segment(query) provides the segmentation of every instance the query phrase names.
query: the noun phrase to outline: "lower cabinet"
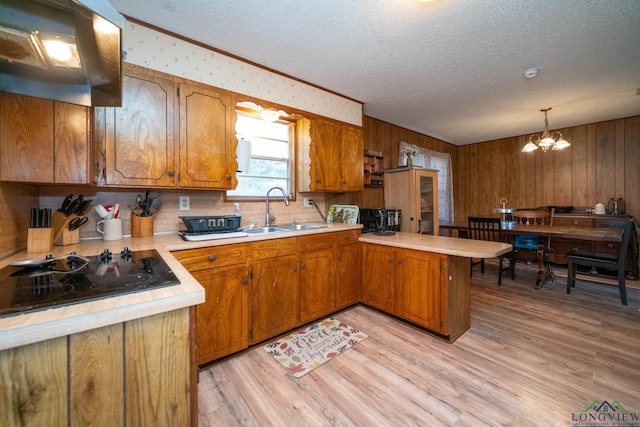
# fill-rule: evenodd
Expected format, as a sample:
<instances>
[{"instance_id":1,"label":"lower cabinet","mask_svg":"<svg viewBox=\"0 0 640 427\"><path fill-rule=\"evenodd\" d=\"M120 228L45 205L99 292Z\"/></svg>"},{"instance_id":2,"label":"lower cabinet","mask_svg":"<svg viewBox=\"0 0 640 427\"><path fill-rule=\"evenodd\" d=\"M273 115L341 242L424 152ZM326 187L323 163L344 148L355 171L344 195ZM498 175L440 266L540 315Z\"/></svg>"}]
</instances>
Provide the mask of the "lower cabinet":
<instances>
[{"instance_id":1,"label":"lower cabinet","mask_svg":"<svg viewBox=\"0 0 640 427\"><path fill-rule=\"evenodd\" d=\"M360 293L362 277L361 273L362 269L362 247L358 240L360 234L360 230L350 230L348 231L338 232L336 236L337 243L336 252L336 278L335 282L336 294L336 309L338 310L357 303L360 299Z\"/></svg>"},{"instance_id":2,"label":"lower cabinet","mask_svg":"<svg viewBox=\"0 0 640 427\"><path fill-rule=\"evenodd\" d=\"M374 244L363 244L363 266L362 301L366 304L430 330L448 341L453 341L470 327L470 313L469 265L468 258L444 255L421 251Z\"/></svg>"},{"instance_id":3,"label":"lower cabinet","mask_svg":"<svg viewBox=\"0 0 640 427\"><path fill-rule=\"evenodd\" d=\"M299 304L300 314L300 323L306 323L335 311L336 303L336 274L335 251L335 233L300 236L300 300Z\"/></svg>"},{"instance_id":4,"label":"lower cabinet","mask_svg":"<svg viewBox=\"0 0 640 427\"><path fill-rule=\"evenodd\" d=\"M274 239L251 243L252 275L252 298L251 343L257 343L287 331L299 325L299 281L297 245L297 238Z\"/></svg>"},{"instance_id":5,"label":"lower cabinet","mask_svg":"<svg viewBox=\"0 0 640 427\"><path fill-rule=\"evenodd\" d=\"M395 253L396 261L394 265L394 314L439 333L446 333L446 327L445 310L447 282L447 268L446 256L425 252L409 250L396 249Z\"/></svg>"},{"instance_id":6,"label":"lower cabinet","mask_svg":"<svg viewBox=\"0 0 640 427\"><path fill-rule=\"evenodd\" d=\"M195 339L196 365L202 365L217 359L247 348L249 344L249 306L250 290L249 286L248 245L244 244L230 245L173 252L175 256L205 289L206 302L195 307Z\"/></svg>"}]
</instances>

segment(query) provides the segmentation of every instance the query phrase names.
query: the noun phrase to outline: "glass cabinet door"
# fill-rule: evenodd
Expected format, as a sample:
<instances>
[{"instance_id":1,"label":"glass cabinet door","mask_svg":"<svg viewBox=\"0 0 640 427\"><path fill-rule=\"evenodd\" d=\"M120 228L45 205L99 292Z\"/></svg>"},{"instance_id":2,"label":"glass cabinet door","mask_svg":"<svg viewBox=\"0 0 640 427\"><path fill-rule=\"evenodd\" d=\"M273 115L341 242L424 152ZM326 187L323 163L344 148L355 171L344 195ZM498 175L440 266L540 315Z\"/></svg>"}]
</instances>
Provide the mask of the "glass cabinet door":
<instances>
[{"instance_id":1,"label":"glass cabinet door","mask_svg":"<svg viewBox=\"0 0 640 427\"><path fill-rule=\"evenodd\" d=\"M420 205L418 210L419 214L419 232L422 234L434 235L438 220L437 203L437 175L434 173L426 172L418 172L418 195Z\"/></svg>"}]
</instances>

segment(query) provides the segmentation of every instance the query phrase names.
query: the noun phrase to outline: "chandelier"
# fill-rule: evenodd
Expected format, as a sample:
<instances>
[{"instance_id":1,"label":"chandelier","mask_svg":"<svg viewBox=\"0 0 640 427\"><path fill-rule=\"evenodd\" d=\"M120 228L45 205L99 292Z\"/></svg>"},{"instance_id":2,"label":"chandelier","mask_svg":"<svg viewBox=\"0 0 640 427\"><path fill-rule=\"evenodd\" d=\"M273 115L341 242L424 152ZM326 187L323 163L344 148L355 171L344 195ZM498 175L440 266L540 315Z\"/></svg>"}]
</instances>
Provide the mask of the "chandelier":
<instances>
[{"instance_id":1,"label":"chandelier","mask_svg":"<svg viewBox=\"0 0 640 427\"><path fill-rule=\"evenodd\" d=\"M569 147L571 144L563 138L561 132L557 131L550 133L548 123L547 112L553 108L549 107L539 110L544 112L545 118L544 120L545 126L544 130L541 136L537 134L531 135L527 144L522 148L522 152L531 152L541 148L545 152L550 148L553 150L560 150Z\"/></svg>"}]
</instances>

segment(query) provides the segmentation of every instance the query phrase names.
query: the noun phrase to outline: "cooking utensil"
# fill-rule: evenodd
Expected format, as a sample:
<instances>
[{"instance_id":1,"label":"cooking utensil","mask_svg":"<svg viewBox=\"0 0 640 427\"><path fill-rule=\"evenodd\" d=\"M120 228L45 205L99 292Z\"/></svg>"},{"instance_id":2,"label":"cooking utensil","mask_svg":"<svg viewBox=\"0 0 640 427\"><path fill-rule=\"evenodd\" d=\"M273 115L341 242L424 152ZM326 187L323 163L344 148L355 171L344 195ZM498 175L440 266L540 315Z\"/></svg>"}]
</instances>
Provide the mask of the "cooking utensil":
<instances>
[{"instance_id":1,"label":"cooking utensil","mask_svg":"<svg viewBox=\"0 0 640 427\"><path fill-rule=\"evenodd\" d=\"M106 218L109 213L108 212L103 205L99 204L93 207L95 211L101 219L102 219Z\"/></svg>"},{"instance_id":2,"label":"cooking utensil","mask_svg":"<svg viewBox=\"0 0 640 427\"><path fill-rule=\"evenodd\" d=\"M76 217L69 222L69 231L73 231L79 228L83 225L88 221L88 217Z\"/></svg>"},{"instance_id":3,"label":"cooking utensil","mask_svg":"<svg viewBox=\"0 0 640 427\"><path fill-rule=\"evenodd\" d=\"M154 199L151 204L150 206L151 214L157 213L160 209L162 206L162 201L158 199Z\"/></svg>"}]
</instances>

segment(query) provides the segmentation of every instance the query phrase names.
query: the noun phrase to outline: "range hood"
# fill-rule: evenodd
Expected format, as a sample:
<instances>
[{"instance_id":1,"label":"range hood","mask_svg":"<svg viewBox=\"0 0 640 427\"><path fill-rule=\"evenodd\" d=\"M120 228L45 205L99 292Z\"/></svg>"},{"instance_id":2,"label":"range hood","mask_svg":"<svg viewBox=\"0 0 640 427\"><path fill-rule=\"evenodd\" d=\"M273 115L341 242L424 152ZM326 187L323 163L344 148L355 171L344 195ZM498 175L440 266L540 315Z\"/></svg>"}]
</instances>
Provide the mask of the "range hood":
<instances>
[{"instance_id":1,"label":"range hood","mask_svg":"<svg viewBox=\"0 0 640 427\"><path fill-rule=\"evenodd\" d=\"M0 91L26 95L87 106L121 106L122 90L122 65L121 42L124 17L106 0L0 0ZM45 46L52 41L65 43L71 56L70 60L57 60L48 54Z\"/></svg>"}]
</instances>

